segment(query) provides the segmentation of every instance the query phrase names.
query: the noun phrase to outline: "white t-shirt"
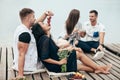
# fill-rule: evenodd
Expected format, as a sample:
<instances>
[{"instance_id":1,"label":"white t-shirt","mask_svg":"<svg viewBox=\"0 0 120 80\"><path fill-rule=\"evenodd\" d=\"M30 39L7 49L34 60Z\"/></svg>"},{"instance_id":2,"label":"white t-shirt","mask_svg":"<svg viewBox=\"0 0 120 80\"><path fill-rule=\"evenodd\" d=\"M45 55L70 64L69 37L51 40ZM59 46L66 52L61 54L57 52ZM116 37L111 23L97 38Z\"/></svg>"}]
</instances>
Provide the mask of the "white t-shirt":
<instances>
[{"instance_id":1,"label":"white t-shirt","mask_svg":"<svg viewBox=\"0 0 120 80\"><path fill-rule=\"evenodd\" d=\"M14 36L14 43L13 47L14 53L14 58L13 65L14 63L13 68L13 69L18 70L18 55L19 57L18 44L19 40L17 39L19 39L19 35L24 32L28 32L29 33L31 37L31 41L30 41L28 49L26 53L25 58L24 71L34 71L38 69L38 65L39 67L40 69L42 67L42 63L40 61L39 65L40 64L39 66L37 60L38 56L37 55L37 50L36 43L35 39L32 33L31 34L31 30L28 29L25 25L21 24L20 27L19 25L15 31Z\"/></svg>"},{"instance_id":2,"label":"white t-shirt","mask_svg":"<svg viewBox=\"0 0 120 80\"><path fill-rule=\"evenodd\" d=\"M83 25L85 26L83 26L86 31L86 33L85 40L88 41L99 41L99 32L105 32L105 28L104 25L98 22L97 23L95 26L92 26L90 22L90 21L87 22Z\"/></svg>"}]
</instances>

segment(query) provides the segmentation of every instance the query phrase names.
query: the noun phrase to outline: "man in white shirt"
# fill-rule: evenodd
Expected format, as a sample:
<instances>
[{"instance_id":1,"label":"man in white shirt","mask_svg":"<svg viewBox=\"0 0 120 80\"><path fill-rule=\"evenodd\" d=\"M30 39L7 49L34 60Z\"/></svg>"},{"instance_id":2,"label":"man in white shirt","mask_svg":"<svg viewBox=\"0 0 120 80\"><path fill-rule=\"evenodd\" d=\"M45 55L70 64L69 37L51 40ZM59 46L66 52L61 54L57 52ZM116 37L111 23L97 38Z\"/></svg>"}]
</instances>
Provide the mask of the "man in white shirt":
<instances>
[{"instance_id":1,"label":"man in white shirt","mask_svg":"<svg viewBox=\"0 0 120 80\"><path fill-rule=\"evenodd\" d=\"M98 12L95 10L91 10L89 13L89 20L91 21L86 22L83 27L84 27L84 28L86 31L86 36L84 35L86 39L86 41L79 41L78 45L76 46L83 48L81 49L85 52L91 52L91 51L96 53L94 57L92 58L96 60L102 58L104 54L103 49L104 38L105 32L105 28L102 24L97 21L98 16Z\"/></svg>"},{"instance_id":2,"label":"man in white shirt","mask_svg":"<svg viewBox=\"0 0 120 80\"><path fill-rule=\"evenodd\" d=\"M44 13L41 17L36 20L35 21L34 11L31 9L27 8L23 8L20 12L21 13L19 13L22 24L16 28L18 29L15 30L14 37L14 46L13 44L14 52L14 59L13 64L14 64L13 68L18 71L18 75L17 78L22 78L24 77L23 74L24 71L34 71L38 69L37 63L38 63L37 61L38 57L36 43L35 39L31 31L31 27L36 23L39 22L43 22L47 16L51 16L53 15L52 13L47 11L47 12ZM43 67L42 66L41 62L39 62L39 68Z\"/></svg>"}]
</instances>

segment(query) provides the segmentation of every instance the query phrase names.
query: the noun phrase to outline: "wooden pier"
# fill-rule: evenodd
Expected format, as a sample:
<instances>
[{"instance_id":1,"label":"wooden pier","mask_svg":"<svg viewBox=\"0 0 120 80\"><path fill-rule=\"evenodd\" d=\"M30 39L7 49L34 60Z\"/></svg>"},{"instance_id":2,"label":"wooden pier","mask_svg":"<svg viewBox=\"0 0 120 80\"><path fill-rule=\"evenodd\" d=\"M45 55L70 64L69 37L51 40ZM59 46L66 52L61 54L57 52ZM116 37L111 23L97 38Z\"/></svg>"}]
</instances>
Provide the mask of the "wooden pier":
<instances>
[{"instance_id":1,"label":"wooden pier","mask_svg":"<svg viewBox=\"0 0 120 80\"><path fill-rule=\"evenodd\" d=\"M120 55L119 57L120 53L120 44L117 44L113 43L111 44L107 44L105 45L106 49L105 51L105 55L101 60L95 61L97 64L103 65L111 63L113 66L111 70L110 69L110 74L104 75L106 74L100 74L90 73L83 71L79 71L83 74L84 74L87 79L88 80L120 80ZM11 78L16 77L17 73L11 69L14 56L13 58L13 48L10 46L0 46L0 80L11 80ZM58 77L50 78L48 74L46 73L48 72L44 72L42 73L33 74L29 75L25 75L27 79L28 80L68 80L66 76ZM93 54L85 54L90 58L92 58Z\"/></svg>"}]
</instances>

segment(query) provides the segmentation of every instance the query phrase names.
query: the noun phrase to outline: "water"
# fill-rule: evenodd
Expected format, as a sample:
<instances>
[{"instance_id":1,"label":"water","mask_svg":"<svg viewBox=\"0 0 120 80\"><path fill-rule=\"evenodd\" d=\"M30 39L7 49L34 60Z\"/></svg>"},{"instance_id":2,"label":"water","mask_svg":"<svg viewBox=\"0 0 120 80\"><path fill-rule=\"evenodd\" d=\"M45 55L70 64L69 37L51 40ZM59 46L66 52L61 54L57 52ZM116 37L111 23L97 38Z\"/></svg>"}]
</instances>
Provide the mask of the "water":
<instances>
[{"instance_id":1,"label":"water","mask_svg":"<svg viewBox=\"0 0 120 80\"><path fill-rule=\"evenodd\" d=\"M13 40L13 34L16 27L20 24L19 13L20 10L25 7L32 8L35 12L36 17L39 17L43 12L47 10L52 10L55 14L53 18L52 16L52 28L51 32L55 40L61 32L64 31L64 24L67 17L70 11L71 10L75 8L80 10L81 14L81 16L79 21L82 23L88 20L89 11L92 9L96 9L99 13L99 18L98 20L105 25L106 29L106 33L105 40L106 43L111 42L120 42L120 23L119 24L120 18L120 0L18 0L0 0L0 43L5 44L12 44Z\"/></svg>"}]
</instances>

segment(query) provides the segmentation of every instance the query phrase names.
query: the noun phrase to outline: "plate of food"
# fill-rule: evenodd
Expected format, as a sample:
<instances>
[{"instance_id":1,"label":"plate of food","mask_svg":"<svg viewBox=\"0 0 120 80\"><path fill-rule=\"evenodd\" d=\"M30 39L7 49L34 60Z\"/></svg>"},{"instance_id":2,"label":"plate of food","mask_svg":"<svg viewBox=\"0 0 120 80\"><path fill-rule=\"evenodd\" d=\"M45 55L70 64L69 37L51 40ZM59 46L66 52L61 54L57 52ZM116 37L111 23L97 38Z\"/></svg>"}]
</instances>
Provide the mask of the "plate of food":
<instances>
[{"instance_id":1,"label":"plate of food","mask_svg":"<svg viewBox=\"0 0 120 80\"><path fill-rule=\"evenodd\" d=\"M79 72L76 72L67 76L68 80L88 80L84 77L86 76L84 75Z\"/></svg>"}]
</instances>

